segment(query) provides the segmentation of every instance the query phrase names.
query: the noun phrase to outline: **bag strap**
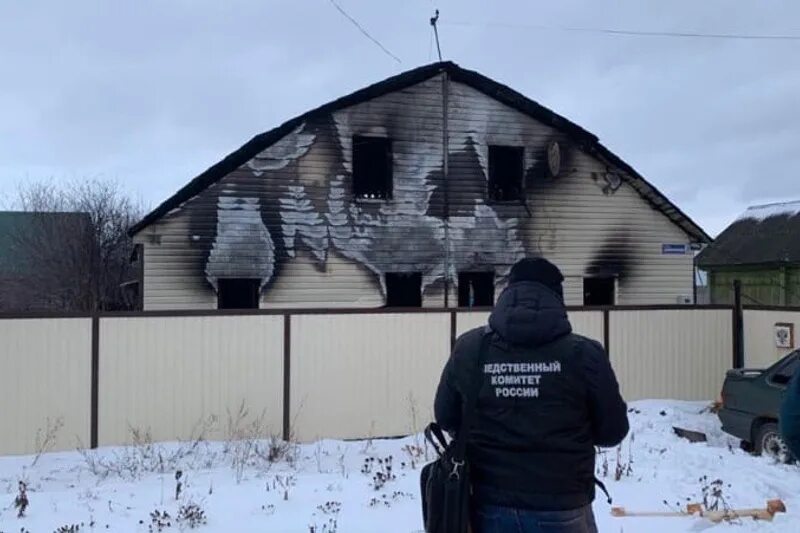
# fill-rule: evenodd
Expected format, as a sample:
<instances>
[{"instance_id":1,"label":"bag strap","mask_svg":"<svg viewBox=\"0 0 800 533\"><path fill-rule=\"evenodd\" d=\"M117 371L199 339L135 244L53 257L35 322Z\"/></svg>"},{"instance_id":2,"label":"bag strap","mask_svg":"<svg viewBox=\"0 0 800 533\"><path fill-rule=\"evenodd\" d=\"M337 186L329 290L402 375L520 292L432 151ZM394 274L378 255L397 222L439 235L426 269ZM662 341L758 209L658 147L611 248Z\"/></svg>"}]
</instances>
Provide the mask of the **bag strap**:
<instances>
[{"instance_id":1,"label":"bag strap","mask_svg":"<svg viewBox=\"0 0 800 533\"><path fill-rule=\"evenodd\" d=\"M425 428L424 433L425 438L432 446L439 457L443 455L448 446L448 442L441 427L437 423L432 422Z\"/></svg>"},{"instance_id":2,"label":"bag strap","mask_svg":"<svg viewBox=\"0 0 800 533\"><path fill-rule=\"evenodd\" d=\"M607 499L607 503L610 505L613 504L613 500L606 487L605 484L596 477L594 477L594 484L598 486L602 491L605 495Z\"/></svg>"},{"instance_id":3,"label":"bag strap","mask_svg":"<svg viewBox=\"0 0 800 533\"><path fill-rule=\"evenodd\" d=\"M461 427L457 434L453 444L453 453L452 458L455 473L459 467L463 466L466 453L466 447L469 434L473 424L476 407L479 395L482 388L483 380L482 366L491 340L492 330L487 330L482 337L478 357L472 378L472 382L463 410Z\"/></svg>"}]
</instances>

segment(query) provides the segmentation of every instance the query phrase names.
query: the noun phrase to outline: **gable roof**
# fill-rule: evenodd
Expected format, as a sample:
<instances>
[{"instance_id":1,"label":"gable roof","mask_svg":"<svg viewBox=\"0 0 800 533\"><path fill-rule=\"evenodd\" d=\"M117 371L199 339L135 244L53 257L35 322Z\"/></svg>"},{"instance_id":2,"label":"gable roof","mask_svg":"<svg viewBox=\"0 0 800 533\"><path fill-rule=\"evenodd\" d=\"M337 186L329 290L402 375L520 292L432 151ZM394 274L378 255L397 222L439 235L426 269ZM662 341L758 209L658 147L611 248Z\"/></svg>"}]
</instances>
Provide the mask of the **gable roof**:
<instances>
[{"instance_id":1,"label":"gable roof","mask_svg":"<svg viewBox=\"0 0 800 533\"><path fill-rule=\"evenodd\" d=\"M711 240L710 236L633 168L599 142L597 137L564 117L526 97L520 93L477 72L464 69L452 62L446 61L425 65L389 78L328 103L292 119L272 130L257 135L238 149L193 179L131 228L130 233L134 235L221 179L288 134L305 122L386 94L400 90L422 82L441 73L447 73L453 81L465 84L500 102L564 133L583 151L623 171L623 180L627 182L654 208L660 211L683 230L694 241L708 244Z\"/></svg>"},{"instance_id":2,"label":"gable roof","mask_svg":"<svg viewBox=\"0 0 800 533\"><path fill-rule=\"evenodd\" d=\"M800 201L753 206L749 208L718 236L716 240L698 255L697 261L700 267L751 265L785 263L800 263Z\"/></svg>"},{"instance_id":3,"label":"gable roof","mask_svg":"<svg viewBox=\"0 0 800 533\"><path fill-rule=\"evenodd\" d=\"M66 212L38 212L0 211L0 275L5 274L17 273L31 267L26 263L27 259L24 247L20 247L19 242L40 223L46 222L48 228L58 228L60 233L69 231L89 221L88 213ZM48 231L41 234L43 238L55 239L59 236Z\"/></svg>"}]
</instances>

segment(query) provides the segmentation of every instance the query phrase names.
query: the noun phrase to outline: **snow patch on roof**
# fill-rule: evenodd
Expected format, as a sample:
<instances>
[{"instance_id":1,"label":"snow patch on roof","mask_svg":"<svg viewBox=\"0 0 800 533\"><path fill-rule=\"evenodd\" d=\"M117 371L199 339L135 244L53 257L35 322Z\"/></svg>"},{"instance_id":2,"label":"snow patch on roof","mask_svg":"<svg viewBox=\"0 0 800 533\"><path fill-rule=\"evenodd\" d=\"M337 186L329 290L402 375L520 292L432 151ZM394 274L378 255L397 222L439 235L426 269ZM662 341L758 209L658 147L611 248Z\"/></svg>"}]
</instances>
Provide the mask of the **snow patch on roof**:
<instances>
[{"instance_id":1,"label":"snow patch on roof","mask_svg":"<svg viewBox=\"0 0 800 533\"><path fill-rule=\"evenodd\" d=\"M787 216L791 217L800 214L800 201L787 202L768 204L749 207L737 220L743 220L752 219L760 222L772 217L781 216Z\"/></svg>"}]
</instances>

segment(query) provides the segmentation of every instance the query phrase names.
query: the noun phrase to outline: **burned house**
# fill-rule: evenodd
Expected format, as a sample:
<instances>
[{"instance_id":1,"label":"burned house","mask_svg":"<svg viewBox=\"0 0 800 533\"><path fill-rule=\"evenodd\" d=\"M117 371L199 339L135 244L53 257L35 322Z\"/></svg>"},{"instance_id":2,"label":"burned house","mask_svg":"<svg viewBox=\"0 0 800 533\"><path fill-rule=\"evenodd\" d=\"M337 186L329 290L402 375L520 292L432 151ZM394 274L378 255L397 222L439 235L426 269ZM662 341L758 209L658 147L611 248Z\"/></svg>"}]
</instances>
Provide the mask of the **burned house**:
<instances>
[{"instance_id":1,"label":"burned house","mask_svg":"<svg viewBox=\"0 0 800 533\"><path fill-rule=\"evenodd\" d=\"M255 137L185 185L132 229L142 259L144 309L177 309L321 307L491 306L513 263L524 256L541 255L557 263L565 273L565 298L571 305L652 304L690 303L693 291L693 247L710 240L707 234L644 178L581 127L498 82L447 61L410 70L319 107Z\"/></svg>"}]
</instances>

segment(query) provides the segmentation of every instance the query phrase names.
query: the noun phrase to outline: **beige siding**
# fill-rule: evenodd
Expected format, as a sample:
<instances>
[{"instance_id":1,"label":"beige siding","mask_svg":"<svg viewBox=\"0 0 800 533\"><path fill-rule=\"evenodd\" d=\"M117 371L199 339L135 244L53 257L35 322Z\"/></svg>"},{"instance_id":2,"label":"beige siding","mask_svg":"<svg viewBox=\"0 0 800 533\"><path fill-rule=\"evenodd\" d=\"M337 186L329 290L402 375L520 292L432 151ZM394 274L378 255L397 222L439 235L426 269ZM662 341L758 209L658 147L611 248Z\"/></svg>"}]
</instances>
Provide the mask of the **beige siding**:
<instances>
[{"instance_id":1,"label":"beige siding","mask_svg":"<svg viewBox=\"0 0 800 533\"><path fill-rule=\"evenodd\" d=\"M732 329L731 312L723 310L678 310L674 311L611 311L610 316L610 356L625 398L629 400L667 398L685 400L715 400L718 396L726 371L730 368L732 359Z\"/></svg>"},{"instance_id":2,"label":"beige siding","mask_svg":"<svg viewBox=\"0 0 800 533\"><path fill-rule=\"evenodd\" d=\"M203 253L190 245L191 233L188 220L188 213L184 211L168 216L136 236L135 242L143 244L144 265L143 300L145 310L158 310L181 309L192 310L215 309L217 305L216 295L211 291L202 273Z\"/></svg>"},{"instance_id":3,"label":"beige siding","mask_svg":"<svg viewBox=\"0 0 800 533\"><path fill-rule=\"evenodd\" d=\"M604 319L602 311L578 311L569 313L569 319L576 333L598 341L602 344L604 343ZM457 314L456 329L456 334L460 336L464 333L472 329L486 325L489 314L485 312L460 312Z\"/></svg>"},{"instance_id":4,"label":"beige siding","mask_svg":"<svg viewBox=\"0 0 800 533\"><path fill-rule=\"evenodd\" d=\"M227 428L228 412L235 414L242 404L249 410L250 420L263 414L268 431L279 435L282 429L283 347L283 316L227 316L225 317L101 318L100 343L100 378L99 445L112 445L130 443L131 429L148 430L155 440L166 441L193 437L202 423L216 416L216 428ZM226 438L224 431L208 435L212 438Z\"/></svg>"},{"instance_id":5,"label":"beige siding","mask_svg":"<svg viewBox=\"0 0 800 533\"><path fill-rule=\"evenodd\" d=\"M0 454L31 454L37 452L49 427L61 426L55 435L56 439L52 451L72 450L80 443L84 446L90 445L91 337L91 319L0 319L0 416Z\"/></svg>"},{"instance_id":6,"label":"beige siding","mask_svg":"<svg viewBox=\"0 0 800 533\"><path fill-rule=\"evenodd\" d=\"M621 270L617 303L625 305L656 304L677 304L679 296L692 296L692 255L662 255L662 244L688 244L688 237L664 215L650 206L632 187L625 183L613 194L603 194L605 182L596 180L596 176L606 171L606 165L574 148L568 155L568 165L559 177L554 179L531 176L528 180L528 204L532 217L519 205L499 205L494 207L505 217L515 216L519 221L519 231L527 252L541 254L555 262L566 274L565 297L568 305L583 305L583 281L593 263ZM549 140L558 140L569 146L558 132L466 85L455 83L451 85L450 151L457 151L469 138L476 142L475 148L485 171L488 158L488 146L494 144L525 147L527 165L534 164ZM466 173L468 168L456 166L451 169L452 201L465 209L475 202L475 191L486 188L485 176L463 180L458 171Z\"/></svg>"},{"instance_id":7,"label":"beige siding","mask_svg":"<svg viewBox=\"0 0 800 533\"><path fill-rule=\"evenodd\" d=\"M770 366L792 350L781 349L776 346L775 327L776 323L785 323L794 324L795 338L795 348L800 347L800 312L780 311L766 311L744 310L744 319L745 366L752 368L766 368Z\"/></svg>"},{"instance_id":8,"label":"beige siding","mask_svg":"<svg viewBox=\"0 0 800 533\"><path fill-rule=\"evenodd\" d=\"M323 308L352 307L376 308L383 305L384 300L379 290L364 290L374 286L373 275L363 267L355 263L343 260L338 257L329 261L326 269L322 270L314 265L308 252L301 252L288 263L283 274L268 291L262 295L261 308L306 308L310 306Z\"/></svg>"},{"instance_id":9,"label":"beige siding","mask_svg":"<svg viewBox=\"0 0 800 533\"><path fill-rule=\"evenodd\" d=\"M431 420L434 393L449 351L450 316L446 313L416 313L412 314L364 315L309 315L292 317L291 338L291 414L295 436L304 441L320 438L355 438L404 435L420 430Z\"/></svg>"},{"instance_id":10,"label":"beige siding","mask_svg":"<svg viewBox=\"0 0 800 533\"><path fill-rule=\"evenodd\" d=\"M206 309L216 307L215 280L220 276L269 278L262 292L261 307L374 307L384 305L383 272L424 271L424 307L444 306L443 275L446 263L454 280L459 270L495 270L500 286L511 263L525 255L541 254L553 260L565 271L565 297L569 305L583 304L583 278L607 271L619 275L618 300L620 304L676 304L680 296L692 296L692 255L662 256L661 244L686 244L689 237L624 182L616 192L604 193L606 171L615 169L582 152L562 134L462 83L449 83L447 108L450 223L444 228L443 134L444 114L441 75L406 89L387 94L311 121L283 139L266 164L262 153L248 164L267 165L260 172L244 165L136 236L145 246L145 309ZM362 202L352 200L352 135L380 135L392 138L394 198L386 202ZM525 147L527 209L518 203L494 204L487 200L488 147L491 143ZM561 175L553 180L539 174L548 141L559 140L565 157ZM458 303L455 282L450 287L450 305ZM230 210L231 201L241 201L246 208Z\"/></svg>"}]
</instances>

